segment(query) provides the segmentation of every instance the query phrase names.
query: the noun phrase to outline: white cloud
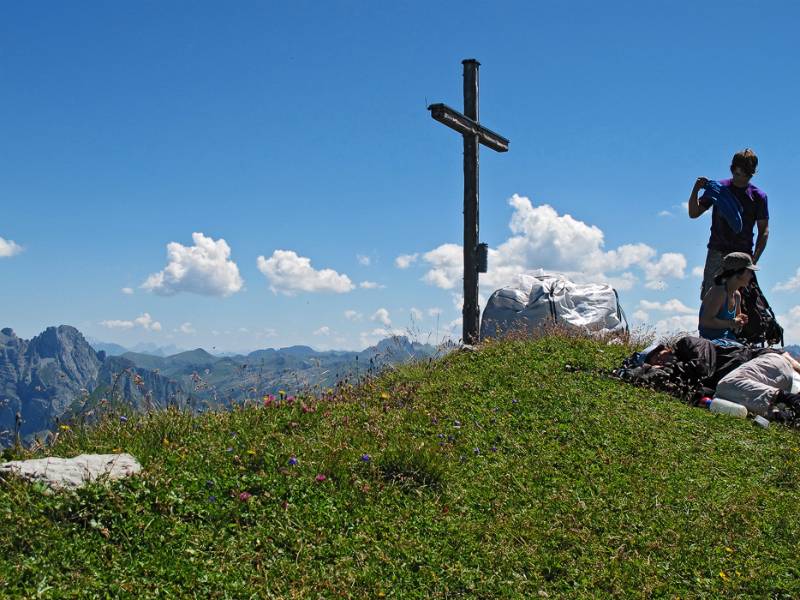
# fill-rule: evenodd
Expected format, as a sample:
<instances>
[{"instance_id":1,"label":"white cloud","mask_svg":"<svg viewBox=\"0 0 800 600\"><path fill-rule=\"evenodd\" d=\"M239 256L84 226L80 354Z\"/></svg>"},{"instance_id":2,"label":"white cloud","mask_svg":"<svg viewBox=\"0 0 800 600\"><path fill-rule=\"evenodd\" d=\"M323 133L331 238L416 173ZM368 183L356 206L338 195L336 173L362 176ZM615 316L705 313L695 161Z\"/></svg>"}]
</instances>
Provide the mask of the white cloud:
<instances>
[{"instance_id":1,"label":"white cloud","mask_svg":"<svg viewBox=\"0 0 800 600\"><path fill-rule=\"evenodd\" d=\"M658 215L656 216L663 217L669 217L673 216L671 212L667 210L662 210L656 214Z\"/></svg>"},{"instance_id":2,"label":"white cloud","mask_svg":"<svg viewBox=\"0 0 800 600\"><path fill-rule=\"evenodd\" d=\"M352 321L359 321L363 319L363 315L359 312L354 310L347 310L343 313L346 319Z\"/></svg>"},{"instance_id":3,"label":"white cloud","mask_svg":"<svg viewBox=\"0 0 800 600\"><path fill-rule=\"evenodd\" d=\"M185 322L179 326L179 331L185 334L191 334L196 333L196 330L195 330L190 322Z\"/></svg>"},{"instance_id":4,"label":"white cloud","mask_svg":"<svg viewBox=\"0 0 800 600\"><path fill-rule=\"evenodd\" d=\"M698 320L697 315L680 315L676 316L671 316L667 318L658 320L654 325L656 334L660 336L681 333L695 334L697 330Z\"/></svg>"},{"instance_id":5,"label":"white cloud","mask_svg":"<svg viewBox=\"0 0 800 600\"><path fill-rule=\"evenodd\" d=\"M649 321L649 314L642 310L636 310L633 314L633 319L641 323L645 323Z\"/></svg>"},{"instance_id":6,"label":"white cloud","mask_svg":"<svg viewBox=\"0 0 800 600\"><path fill-rule=\"evenodd\" d=\"M149 313L146 312L132 320L105 320L100 322L100 325L112 329L123 329L128 330L137 327L151 331L161 331L162 327L161 323L157 321L154 321Z\"/></svg>"},{"instance_id":7,"label":"white cloud","mask_svg":"<svg viewBox=\"0 0 800 600\"><path fill-rule=\"evenodd\" d=\"M248 333L250 332L249 328L245 327L240 327L236 330L240 333Z\"/></svg>"},{"instance_id":8,"label":"white cloud","mask_svg":"<svg viewBox=\"0 0 800 600\"><path fill-rule=\"evenodd\" d=\"M7 240L1 237L0 238L0 258L10 257L16 255L22 251L22 247L12 240Z\"/></svg>"},{"instance_id":9,"label":"white cloud","mask_svg":"<svg viewBox=\"0 0 800 600\"><path fill-rule=\"evenodd\" d=\"M645 288L658 291L666 289L668 287L666 283L662 280L653 280L645 282Z\"/></svg>"},{"instance_id":10,"label":"white cloud","mask_svg":"<svg viewBox=\"0 0 800 600\"><path fill-rule=\"evenodd\" d=\"M321 326L321 327L314 331L312 335L319 336L327 336L331 334L331 329L327 326Z\"/></svg>"},{"instance_id":11,"label":"white cloud","mask_svg":"<svg viewBox=\"0 0 800 600\"><path fill-rule=\"evenodd\" d=\"M786 344L796 344L800 343L800 305L796 305L785 314L778 315L776 316L777 320L784 328L784 339Z\"/></svg>"},{"instance_id":12,"label":"white cloud","mask_svg":"<svg viewBox=\"0 0 800 600\"><path fill-rule=\"evenodd\" d=\"M194 246L185 246L174 241L167 245L168 263L164 270L150 275L141 287L161 295L170 296L182 292L188 292L202 295L226 297L240 291L244 285L236 263L230 259L231 250L224 239L215 240L196 231L192 236Z\"/></svg>"},{"instance_id":13,"label":"white cloud","mask_svg":"<svg viewBox=\"0 0 800 600\"><path fill-rule=\"evenodd\" d=\"M773 287L773 291L791 291L800 288L800 268L798 268L794 276L784 282L779 283Z\"/></svg>"},{"instance_id":14,"label":"white cloud","mask_svg":"<svg viewBox=\"0 0 800 600\"><path fill-rule=\"evenodd\" d=\"M357 256L357 260L360 265L365 266L370 266L371 262L371 260L369 256L358 254Z\"/></svg>"},{"instance_id":15,"label":"white cloud","mask_svg":"<svg viewBox=\"0 0 800 600\"><path fill-rule=\"evenodd\" d=\"M340 274L331 269L316 270L312 266L309 258L299 256L294 251L282 250L275 250L269 260L262 256L257 257L257 268L266 276L270 283L270 289L275 293L282 293L286 295L293 295L298 292L324 292L345 293L354 289L354 285L347 275Z\"/></svg>"},{"instance_id":16,"label":"white cloud","mask_svg":"<svg viewBox=\"0 0 800 600\"><path fill-rule=\"evenodd\" d=\"M704 274L704 266L697 266L693 267L691 272L692 276L698 278L702 278Z\"/></svg>"},{"instance_id":17,"label":"white cloud","mask_svg":"<svg viewBox=\"0 0 800 600\"><path fill-rule=\"evenodd\" d=\"M395 264L398 268L403 269L407 268L417 260L419 254L416 253L412 254L407 254L398 256L395 260Z\"/></svg>"},{"instance_id":18,"label":"white cloud","mask_svg":"<svg viewBox=\"0 0 800 600\"><path fill-rule=\"evenodd\" d=\"M423 312L415 307L411 307L409 312L411 317L414 321L418 321L422 320L423 316Z\"/></svg>"},{"instance_id":19,"label":"white cloud","mask_svg":"<svg viewBox=\"0 0 800 600\"><path fill-rule=\"evenodd\" d=\"M359 284L359 288L366 289L383 289L387 286L374 282L370 281L364 281Z\"/></svg>"},{"instance_id":20,"label":"white cloud","mask_svg":"<svg viewBox=\"0 0 800 600\"><path fill-rule=\"evenodd\" d=\"M438 317L442 314L442 310L437 307L433 307L426 310L428 316L433 317Z\"/></svg>"},{"instance_id":21,"label":"white cloud","mask_svg":"<svg viewBox=\"0 0 800 600\"><path fill-rule=\"evenodd\" d=\"M598 227L584 223L568 215L560 215L550 205L533 206L529 199L515 194L508 202L514 211L509 224L512 235L495 249L489 249L489 272L481 276L482 283L494 288L507 284L518 273L540 268L563 273L578 281L612 281L621 289L630 289L638 280L629 269L636 267L642 271L648 288L666 288L665 278L684 278L686 261L681 253L664 253L659 257L655 249L643 243L621 245L615 249L604 250L604 234ZM443 289L453 289L462 278L463 262L462 247L456 244L444 244L424 254L422 258L430 266L422 280Z\"/></svg>"},{"instance_id":22,"label":"white cloud","mask_svg":"<svg viewBox=\"0 0 800 600\"><path fill-rule=\"evenodd\" d=\"M129 287L123 287L122 289L121 287L121 292L126 295L130 295L134 294L134 292L133 288Z\"/></svg>"},{"instance_id":23,"label":"white cloud","mask_svg":"<svg viewBox=\"0 0 800 600\"><path fill-rule=\"evenodd\" d=\"M463 276L463 251L460 245L450 243L446 243L423 255L423 259L433 267L424 275L423 280L442 289L452 289Z\"/></svg>"},{"instance_id":24,"label":"white cloud","mask_svg":"<svg viewBox=\"0 0 800 600\"><path fill-rule=\"evenodd\" d=\"M391 327L391 321L388 310L384 308L380 308L369 318L374 321L378 321L387 327Z\"/></svg>"},{"instance_id":25,"label":"white cloud","mask_svg":"<svg viewBox=\"0 0 800 600\"><path fill-rule=\"evenodd\" d=\"M664 302L660 302L644 300L640 300L639 307L644 310L656 311L690 315L698 315L699 309L688 307L679 300L674 298Z\"/></svg>"},{"instance_id":26,"label":"white cloud","mask_svg":"<svg viewBox=\"0 0 800 600\"><path fill-rule=\"evenodd\" d=\"M389 337L405 335L405 332L399 329L386 327L387 328L376 328L369 331L361 332L359 335L360 344L363 348L374 345L381 340Z\"/></svg>"}]
</instances>

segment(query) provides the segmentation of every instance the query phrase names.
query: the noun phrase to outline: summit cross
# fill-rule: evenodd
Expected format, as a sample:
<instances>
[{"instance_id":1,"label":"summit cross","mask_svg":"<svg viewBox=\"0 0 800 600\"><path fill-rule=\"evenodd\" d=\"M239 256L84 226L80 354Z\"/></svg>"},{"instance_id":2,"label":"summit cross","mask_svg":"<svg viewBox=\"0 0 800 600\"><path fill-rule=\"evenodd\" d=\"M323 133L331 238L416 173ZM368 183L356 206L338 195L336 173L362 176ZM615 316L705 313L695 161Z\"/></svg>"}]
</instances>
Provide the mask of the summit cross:
<instances>
[{"instance_id":1,"label":"summit cross","mask_svg":"<svg viewBox=\"0 0 800 600\"><path fill-rule=\"evenodd\" d=\"M479 341L480 308L478 301L479 273L488 272L488 246L479 242L479 146L482 144L498 152L508 152L509 140L484 127L479 123L478 110L478 70L480 63L474 59L463 59L463 77L464 113L460 113L444 104L431 104L428 108L433 118L463 135L464 202L463 287L464 299L462 314L462 340L464 344L473 344Z\"/></svg>"}]
</instances>

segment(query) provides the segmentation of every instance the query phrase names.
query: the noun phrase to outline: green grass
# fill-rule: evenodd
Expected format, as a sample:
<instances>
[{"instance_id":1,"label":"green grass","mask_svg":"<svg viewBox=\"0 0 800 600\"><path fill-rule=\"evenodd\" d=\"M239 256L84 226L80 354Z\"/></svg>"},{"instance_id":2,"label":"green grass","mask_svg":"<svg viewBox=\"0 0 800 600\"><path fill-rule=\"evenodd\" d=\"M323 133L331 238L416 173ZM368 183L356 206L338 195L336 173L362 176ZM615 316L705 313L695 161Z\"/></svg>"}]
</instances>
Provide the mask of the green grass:
<instances>
[{"instance_id":1,"label":"green grass","mask_svg":"<svg viewBox=\"0 0 800 600\"><path fill-rule=\"evenodd\" d=\"M95 485L73 494L48 495L19 481L0 482L0 597L191 597L204 598L297 597L609 597L800 597L800 447L797 432L782 428L758 429L747 422L688 407L669 397L606 378L598 371L616 366L631 349L583 340L550 337L535 341L492 343L473 353L455 353L439 361L403 367L361 387L342 388L326 398L272 408L257 406L193 417L175 411L130 418L125 424L112 414L90 429L64 432L50 453L61 456L121 449L137 456L146 470L142 476L107 486Z\"/></svg>"}]
</instances>

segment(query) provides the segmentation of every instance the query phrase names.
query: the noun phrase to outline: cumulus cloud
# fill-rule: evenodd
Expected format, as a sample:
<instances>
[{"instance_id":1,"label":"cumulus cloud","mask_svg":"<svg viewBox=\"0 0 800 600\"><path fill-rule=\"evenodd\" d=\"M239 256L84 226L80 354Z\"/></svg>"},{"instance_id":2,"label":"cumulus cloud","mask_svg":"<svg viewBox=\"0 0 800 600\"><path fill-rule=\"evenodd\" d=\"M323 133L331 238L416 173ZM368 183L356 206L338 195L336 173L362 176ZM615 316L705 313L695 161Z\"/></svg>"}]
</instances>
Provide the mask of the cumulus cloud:
<instances>
[{"instance_id":1,"label":"cumulus cloud","mask_svg":"<svg viewBox=\"0 0 800 600\"><path fill-rule=\"evenodd\" d=\"M633 319L641 323L645 323L649 321L649 314L642 310L636 310L633 314Z\"/></svg>"},{"instance_id":2,"label":"cumulus cloud","mask_svg":"<svg viewBox=\"0 0 800 600\"><path fill-rule=\"evenodd\" d=\"M385 327L387 328L376 328L369 331L360 332L359 336L360 344L363 348L374 345L381 340L389 337L405 335L401 329Z\"/></svg>"},{"instance_id":3,"label":"cumulus cloud","mask_svg":"<svg viewBox=\"0 0 800 600\"><path fill-rule=\"evenodd\" d=\"M184 322L184 323L180 325L179 330L181 333L188 334L192 334L196 332L196 330L195 330L190 322Z\"/></svg>"},{"instance_id":4,"label":"cumulus cloud","mask_svg":"<svg viewBox=\"0 0 800 600\"><path fill-rule=\"evenodd\" d=\"M411 317L414 321L418 321L422 320L423 316L423 312L415 307L411 307L409 312Z\"/></svg>"},{"instance_id":5,"label":"cumulus cloud","mask_svg":"<svg viewBox=\"0 0 800 600\"><path fill-rule=\"evenodd\" d=\"M169 296L182 292L188 292L201 295L226 297L240 291L244 285L236 263L230 259L231 250L224 239L215 240L199 232L192 233L193 246L184 246L176 241L167 244L168 264L162 271L150 275L141 287L160 295Z\"/></svg>"},{"instance_id":6,"label":"cumulus cloud","mask_svg":"<svg viewBox=\"0 0 800 600\"><path fill-rule=\"evenodd\" d=\"M787 344L796 344L800 343L800 305L793 306L786 314L777 315L777 319L784 327L784 338Z\"/></svg>"},{"instance_id":7,"label":"cumulus cloud","mask_svg":"<svg viewBox=\"0 0 800 600\"><path fill-rule=\"evenodd\" d=\"M800 288L800 268L798 268L794 276L784 282L779 283L773 287L773 291L791 291Z\"/></svg>"},{"instance_id":8,"label":"cumulus cloud","mask_svg":"<svg viewBox=\"0 0 800 600\"><path fill-rule=\"evenodd\" d=\"M674 298L663 302L640 300L639 307L643 310L658 311L662 312L682 314L693 315L698 315L699 309L689 307L676 298Z\"/></svg>"},{"instance_id":9,"label":"cumulus cloud","mask_svg":"<svg viewBox=\"0 0 800 600\"><path fill-rule=\"evenodd\" d=\"M428 316L433 317L438 317L442 314L442 310L437 307L433 307L426 310Z\"/></svg>"},{"instance_id":10,"label":"cumulus cloud","mask_svg":"<svg viewBox=\"0 0 800 600\"><path fill-rule=\"evenodd\" d=\"M22 247L18 244L12 240L7 240L1 237L0 238L0 258L10 257L16 255L22 251Z\"/></svg>"},{"instance_id":11,"label":"cumulus cloud","mask_svg":"<svg viewBox=\"0 0 800 600\"><path fill-rule=\"evenodd\" d=\"M456 244L448 243L440 246L435 249L424 254L423 258L431 267L424 276L423 280L442 289L452 289L463 276L463 251L461 246Z\"/></svg>"},{"instance_id":12,"label":"cumulus cloud","mask_svg":"<svg viewBox=\"0 0 800 600\"><path fill-rule=\"evenodd\" d=\"M359 312L351 309L344 312L344 315L347 320L354 321L359 321L363 319L363 315Z\"/></svg>"},{"instance_id":13,"label":"cumulus cloud","mask_svg":"<svg viewBox=\"0 0 800 600\"><path fill-rule=\"evenodd\" d=\"M369 318L374 321L378 321L386 327L391 327L391 321L388 310L384 308L380 308Z\"/></svg>"},{"instance_id":14,"label":"cumulus cloud","mask_svg":"<svg viewBox=\"0 0 800 600\"><path fill-rule=\"evenodd\" d=\"M154 331L161 331L162 327L161 323L152 319L151 315L146 312L132 320L105 320L100 322L101 326L111 329L120 329L129 330L135 327L139 327L145 330Z\"/></svg>"},{"instance_id":15,"label":"cumulus cloud","mask_svg":"<svg viewBox=\"0 0 800 600\"><path fill-rule=\"evenodd\" d=\"M395 264L398 268L403 269L407 268L417 260L419 254L416 253L412 254L406 254L398 256L395 260Z\"/></svg>"},{"instance_id":16,"label":"cumulus cloud","mask_svg":"<svg viewBox=\"0 0 800 600\"><path fill-rule=\"evenodd\" d=\"M698 317L695 315L676 315L657 320L654 324L656 334L661 336L666 335L672 335L680 333L696 334L698 322Z\"/></svg>"},{"instance_id":17,"label":"cumulus cloud","mask_svg":"<svg viewBox=\"0 0 800 600\"><path fill-rule=\"evenodd\" d=\"M310 259L299 255L293 251L285 250L275 250L269 260L263 256L257 257L257 268L266 276L270 283L270 289L275 293L282 293L286 295L293 295L298 292L322 292L345 293L354 289L354 285L347 275L340 274L331 269L316 270L312 267Z\"/></svg>"},{"instance_id":18,"label":"cumulus cloud","mask_svg":"<svg viewBox=\"0 0 800 600\"><path fill-rule=\"evenodd\" d=\"M320 328L316 329L313 333L313 335L318 336L327 336L331 334L331 329L327 326L321 326Z\"/></svg>"},{"instance_id":19,"label":"cumulus cloud","mask_svg":"<svg viewBox=\"0 0 800 600\"><path fill-rule=\"evenodd\" d=\"M360 265L365 266L370 266L371 262L371 258L369 256L365 255L358 254L357 256L357 260Z\"/></svg>"},{"instance_id":20,"label":"cumulus cloud","mask_svg":"<svg viewBox=\"0 0 800 600\"><path fill-rule=\"evenodd\" d=\"M578 281L608 281L612 279L623 289L630 289L638 280L630 269L637 268L642 271L647 287L666 288L665 279L685 277L686 260L681 253L665 253L659 256L655 249L643 243L621 245L614 249L606 250L603 232L598 227L584 223L567 214L559 215L555 209L548 205L533 206L529 199L515 194L509 201L513 211L509 226L512 235L495 249L489 249L489 272L482 275L481 282L495 288L508 283L518 273L539 268L563 273ZM443 289L453 289L462 278L463 260L461 245L444 244L422 255L429 268L422 280Z\"/></svg>"},{"instance_id":21,"label":"cumulus cloud","mask_svg":"<svg viewBox=\"0 0 800 600\"><path fill-rule=\"evenodd\" d=\"M359 284L359 288L366 289L383 289L387 286L374 282L370 281L364 281Z\"/></svg>"},{"instance_id":22,"label":"cumulus cloud","mask_svg":"<svg viewBox=\"0 0 800 600\"><path fill-rule=\"evenodd\" d=\"M702 278L704 274L704 266L697 266L693 267L691 272L692 276L698 278Z\"/></svg>"},{"instance_id":23,"label":"cumulus cloud","mask_svg":"<svg viewBox=\"0 0 800 600\"><path fill-rule=\"evenodd\" d=\"M129 287L123 287L122 289L121 287L121 292L126 295L130 295L134 294L134 292L133 288Z\"/></svg>"}]
</instances>

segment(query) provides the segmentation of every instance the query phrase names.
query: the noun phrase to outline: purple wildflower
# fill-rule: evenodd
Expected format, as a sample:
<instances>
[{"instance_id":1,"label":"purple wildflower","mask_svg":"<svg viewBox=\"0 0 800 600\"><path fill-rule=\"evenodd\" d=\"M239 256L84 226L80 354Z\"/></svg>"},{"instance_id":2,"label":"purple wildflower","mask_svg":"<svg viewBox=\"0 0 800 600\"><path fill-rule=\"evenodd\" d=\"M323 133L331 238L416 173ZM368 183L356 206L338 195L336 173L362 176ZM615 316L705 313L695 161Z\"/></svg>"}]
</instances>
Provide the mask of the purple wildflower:
<instances>
[{"instance_id":1,"label":"purple wildflower","mask_svg":"<svg viewBox=\"0 0 800 600\"><path fill-rule=\"evenodd\" d=\"M122 415L119 417L120 423L126 423L128 420L127 416L123 415Z\"/></svg>"},{"instance_id":2,"label":"purple wildflower","mask_svg":"<svg viewBox=\"0 0 800 600\"><path fill-rule=\"evenodd\" d=\"M298 464L298 460L295 456L291 456L288 461L289 466L294 466Z\"/></svg>"},{"instance_id":3,"label":"purple wildflower","mask_svg":"<svg viewBox=\"0 0 800 600\"><path fill-rule=\"evenodd\" d=\"M371 458L369 455L369 454L364 453L366 454L362 454L361 459L364 462L370 462Z\"/></svg>"},{"instance_id":4,"label":"purple wildflower","mask_svg":"<svg viewBox=\"0 0 800 600\"><path fill-rule=\"evenodd\" d=\"M245 502L247 502L252 496L252 494L246 491L244 491L240 493L238 497L240 501Z\"/></svg>"}]
</instances>

